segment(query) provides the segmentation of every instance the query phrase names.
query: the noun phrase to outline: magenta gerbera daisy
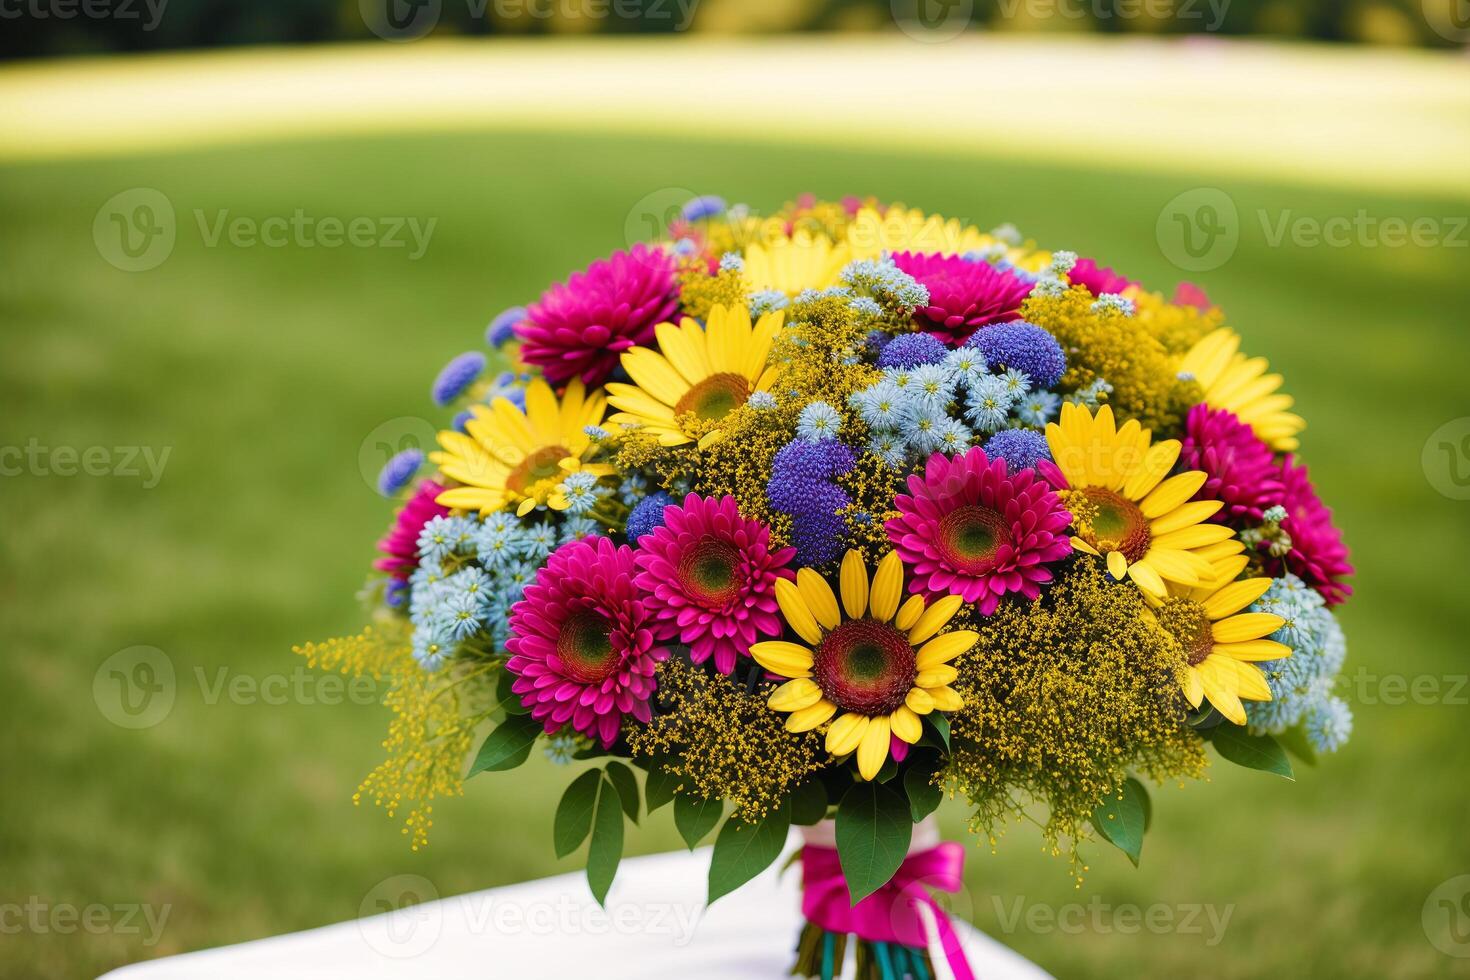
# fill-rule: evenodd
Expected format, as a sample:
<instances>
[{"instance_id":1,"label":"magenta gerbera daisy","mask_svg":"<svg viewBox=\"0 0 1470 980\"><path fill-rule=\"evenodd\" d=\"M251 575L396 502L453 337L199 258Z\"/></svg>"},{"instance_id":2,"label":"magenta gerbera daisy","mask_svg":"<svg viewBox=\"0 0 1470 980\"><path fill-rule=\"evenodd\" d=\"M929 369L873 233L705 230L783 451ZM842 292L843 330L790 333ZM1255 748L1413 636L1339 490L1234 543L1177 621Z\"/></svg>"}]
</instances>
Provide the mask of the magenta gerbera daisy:
<instances>
[{"instance_id":1,"label":"magenta gerbera daisy","mask_svg":"<svg viewBox=\"0 0 1470 980\"><path fill-rule=\"evenodd\" d=\"M568 726L611 747L625 714L647 724L651 719L649 701L655 688L654 667L669 654L654 638L652 617L632 579L636 571L632 547L614 545L608 538L594 537L567 543L556 550L511 610L507 670L516 676L512 689L549 734Z\"/></svg>"},{"instance_id":2,"label":"magenta gerbera daisy","mask_svg":"<svg viewBox=\"0 0 1470 980\"><path fill-rule=\"evenodd\" d=\"M1329 605L1342 603L1353 590L1341 580L1354 572L1340 532L1333 523L1331 510L1322 503L1310 481L1306 466L1295 465L1289 455L1282 462L1280 473L1283 490L1281 501L1287 515L1281 526L1291 538L1291 548L1284 557L1268 560L1268 571L1279 576L1283 567L1297 575L1321 594Z\"/></svg>"},{"instance_id":3,"label":"magenta gerbera daisy","mask_svg":"<svg viewBox=\"0 0 1470 980\"><path fill-rule=\"evenodd\" d=\"M978 606L982 615L992 614L1005 593L1017 592L1029 599L1039 595L1039 585L1050 581L1053 573L1046 565L1066 557L1073 549L1066 530L1072 519L1053 490L1030 469L1008 471L1005 459L990 459L980 446L952 459L937 452L928 459L924 473L908 477L909 494L896 494L895 505L900 515L888 521L885 528L899 556L912 572L909 591L936 594L953 593Z\"/></svg>"},{"instance_id":4,"label":"magenta gerbera daisy","mask_svg":"<svg viewBox=\"0 0 1470 980\"><path fill-rule=\"evenodd\" d=\"M1021 305L1033 288L1033 283L982 260L970 260L960 256L898 252L891 257L895 265L927 288L930 302L915 312L915 317L926 331L955 344L961 343L982 326L1019 319Z\"/></svg>"},{"instance_id":5,"label":"magenta gerbera daisy","mask_svg":"<svg viewBox=\"0 0 1470 980\"><path fill-rule=\"evenodd\" d=\"M633 347L652 345L655 325L671 318L677 310L674 257L668 253L639 244L592 263L585 271L572 274L565 283L553 284L528 311L515 330L522 339L521 358L541 368L548 382L559 388L577 376L590 388L602 384L618 365L619 354Z\"/></svg>"},{"instance_id":6,"label":"magenta gerbera daisy","mask_svg":"<svg viewBox=\"0 0 1470 980\"><path fill-rule=\"evenodd\" d=\"M1138 284L1110 268L1099 266L1093 258L1079 258L1067 274L1069 282L1074 285L1083 285L1093 296L1099 296L1105 293L1116 294L1121 293L1129 287Z\"/></svg>"},{"instance_id":7,"label":"magenta gerbera daisy","mask_svg":"<svg viewBox=\"0 0 1470 980\"><path fill-rule=\"evenodd\" d=\"M717 671L728 676L756 640L778 636L782 631L775 594L776 580L795 578L788 566L797 552L793 547L770 549L770 530L759 521L740 516L736 500L728 495L716 501L689 494L680 505L670 505L664 509L664 525L641 538L635 560L640 571L635 583L652 598L647 602L658 622L659 639L675 639L689 646L694 664L713 658Z\"/></svg>"},{"instance_id":8,"label":"magenta gerbera daisy","mask_svg":"<svg viewBox=\"0 0 1470 980\"><path fill-rule=\"evenodd\" d=\"M1208 477L1193 499L1222 501L1225 505L1215 519L1236 526L1260 522L1264 509L1281 501L1283 489L1273 451L1255 435L1254 430L1229 411L1198 404L1188 412L1178 461L1185 470L1203 471Z\"/></svg>"},{"instance_id":9,"label":"magenta gerbera daisy","mask_svg":"<svg viewBox=\"0 0 1470 980\"><path fill-rule=\"evenodd\" d=\"M402 581L407 580L418 562L418 538L425 524L435 517L449 515L449 509L435 502L436 498L445 491L445 487L432 480L423 480L396 515L391 530L376 544L383 557L374 560L374 567Z\"/></svg>"}]
</instances>

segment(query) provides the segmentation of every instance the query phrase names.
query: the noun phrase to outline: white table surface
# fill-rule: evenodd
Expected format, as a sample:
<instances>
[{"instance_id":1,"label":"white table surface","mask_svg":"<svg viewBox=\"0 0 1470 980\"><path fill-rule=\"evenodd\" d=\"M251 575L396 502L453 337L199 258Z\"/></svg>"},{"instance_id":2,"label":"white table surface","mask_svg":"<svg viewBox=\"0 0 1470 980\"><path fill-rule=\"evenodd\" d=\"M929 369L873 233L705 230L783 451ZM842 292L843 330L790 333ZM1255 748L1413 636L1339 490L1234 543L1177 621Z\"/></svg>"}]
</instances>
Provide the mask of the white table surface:
<instances>
[{"instance_id":1,"label":"white table surface","mask_svg":"<svg viewBox=\"0 0 1470 980\"><path fill-rule=\"evenodd\" d=\"M279 980L463 980L595 977L599 980L780 978L788 975L800 926L798 867L777 875L784 859L741 889L704 908L709 848L628 859L622 863L605 912L594 902L581 872L409 905L433 893L430 884L412 874L388 879L364 898L362 918L317 929L135 964L105 974L105 980L240 980L267 976ZM977 980L1049 980L1049 975L1011 950L961 922L955 922ZM937 949L933 957L941 980L949 976ZM787 851L800 843L794 832Z\"/></svg>"}]
</instances>

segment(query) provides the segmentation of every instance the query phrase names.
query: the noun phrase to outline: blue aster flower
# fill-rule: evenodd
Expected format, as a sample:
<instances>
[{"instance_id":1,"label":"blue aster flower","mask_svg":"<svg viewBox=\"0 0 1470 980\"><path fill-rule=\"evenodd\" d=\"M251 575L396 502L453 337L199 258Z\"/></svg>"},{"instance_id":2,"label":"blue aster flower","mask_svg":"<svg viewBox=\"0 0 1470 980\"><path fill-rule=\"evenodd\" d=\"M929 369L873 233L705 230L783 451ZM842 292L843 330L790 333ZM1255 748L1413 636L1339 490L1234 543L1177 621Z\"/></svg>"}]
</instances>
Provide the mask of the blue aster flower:
<instances>
[{"instance_id":1,"label":"blue aster flower","mask_svg":"<svg viewBox=\"0 0 1470 980\"><path fill-rule=\"evenodd\" d=\"M938 364L944 361L950 350L941 340L927 333L918 332L900 335L885 345L878 356L876 365L880 368L899 368L910 369L927 364Z\"/></svg>"},{"instance_id":2,"label":"blue aster flower","mask_svg":"<svg viewBox=\"0 0 1470 980\"><path fill-rule=\"evenodd\" d=\"M1006 386L1007 391L1012 395L1014 401L1031 392L1031 383L1029 378L1025 373L1014 368L1010 368L1000 376Z\"/></svg>"},{"instance_id":3,"label":"blue aster flower","mask_svg":"<svg viewBox=\"0 0 1470 980\"><path fill-rule=\"evenodd\" d=\"M1349 706L1341 697L1327 696L1318 701L1305 715L1304 726L1308 739L1316 750L1322 752L1334 752L1347 742L1353 727L1353 716Z\"/></svg>"},{"instance_id":4,"label":"blue aster flower","mask_svg":"<svg viewBox=\"0 0 1470 980\"><path fill-rule=\"evenodd\" d=\"M897 432L891 430L879 429L872 432L868 444L868 449L883 460L889 467L896 469L902 468L906 462L905 441Z\"/></svg>"},{"instance_id":5,"label":"blue aster flower","mask_svg":"<svg viewBox=\"0 0 1470 980\"><path fill-rule=\"evenodd\" d=\"M945 419L939 434L939 451L950 456L961 454L969 449L973 435L970 429L957 419L951 417Z\"/></svg>"},{"instance_id":6,"label":"blue aster flower","mask_svg":"<svg viewBox=\"0 0 1470 980\"><path fill-rule=\"evenodd\" d=\"M783 291L771 289L759 291L751 294L748 298L750 313L754 319L766 313L787 308L790 304L790 299Z\"/></svg>"},{"instance_id":7,"label":"blue aster flower","mask_svg":"<svg viewBox=\"0 0 1470 980\"><path fill-rule=\"evenodd\" d=\"M799 438L812 442L834 440L841 428L842 420L840 413L830 405L822 401L814 401L803 408L799 416L796 430Z\"/></svg>"},{"instance_id":8,"label":"blue aster flower","mask_svg":"<svg viewBox=\"0 0 1470 980\"><path fill-rule=\"evenodd\" d=\"M595 425L588 425L583 428L584 434L595 443L604 441L610 437L610 432L601 426Z\"/></svg>"},{"instance_id":9,"label":"blue aster flower","mask_svg":"<svg viewBox=\"0 0 1470 980\"><path fill-rule=\"evenodd\" d=\"M530 524L526 526L519 553L521 558L538 563L545 560L557 546L557 537L555 528L549 523L543 521Z\"/></svg>"},{"instance_id":10,"label":"blue aster flower","mask_svg":"<svg viewBox=\"0 0 1470 980\"><path fill-rule=\"evenodd\" d=\"M544 752L547 758L555 765L569 765L573 760L578 747L576 740L571 735L564 733L559 733L545 739Z\"/></svg>"},{"instance_id":11,"label":"blue aster flower","mask_svg":"<svg viewBox=\"0 0 1470 980\"><path fill-rule=\"evenodd\" d=\"M1039 461L1052 459L1048 443L1041 433L1027 429L1002 429L994 434L984 445L984 451L989 458L1005 458L1009 470L1013 472L1021 469L1034 468Z\"/></svg>"},{"instance_id":12,"label":"blue aster flower","mask_svg":"<svg viewBox=\"0 0 1470 980\"><path fill-rule=\"evenodd\" d=\"M917 308L929 304L929 291L914 278L896 267L890 260L859 260L848 264L840 274L841 281L856 291L868 295L884 306L907 315Z\"/></svg>"},{"instance_id":13,"label":"blue aster flower","mask_svg":"<svg viewBox=\"0 0 1470 980\"><path fill-rule=\"evenodd\" d=\"M941 409L946 407L953 400L955 384L952 374L940 364L924 364L912 370L906 392L907 396L910 400Z\"/></svg>"},{"instance_id":14,"label":"blue aster flower","mask_svg":"<svg viewBox=\"0 0 1470 980\"><path fill-rule=\"evenodd\" d=\"M456 552L460 531L458 518L443 516L435 516L428 521L421 530L416 544L422 561L437 563Z\"/></svg>"},{"instance_id":15,"label":"blue aster flower","mask_svg":"<svg viewBox=\"0 0 1470 980\"><path fill-rule=\"evenodd\" d=\"M1066 369L1066 357L1060 345L1052 335L1040 326L1023 321L1012 321L985 327L977 331L966 343L984 356L991 370L1015 369L1025 373L1032 383L1040 388L1051 388L1058 383Z\"/></svg>"},{"instance_id":16,"label":"blue aster flower","mask_svg":"<svg viewBox=\"0 0 1470 980\"><path fill-rule=\"evenodd\" d=\"M986 433L994 432L1006 426L1008 414L1013 404L1013 399L1002 378L988 375L971 386L966 402L966 416L979 431Z\"/></svg>"},{"instance_id":17,"label":"blue aster flower","mask_svg":"<svg viewBox=\"0 0 1470 980\"><path fill-rule=\"evenodd\" d=\"M744 267L743 258L739 253L733 252L726 252L721 257L718 268L720 272L730 271L741 272Z\"/></svg>"},{"instance_id":18,"label":"blue aster flower","mask_svg":"<svg viewBox=\"0 0 1470 980\"><path fill-rule=\"evenodd\" d=\"M466 640L480 630L482 624L481 617L486 604L483 597L455 591L443 603L442 621L454 641Z\"/></svg>"},{"instance_id":19,"label":"blue aster flower","mask_svg":"<svg viewBox=\"0 0 1470 980\"><path fill-rule=\"evenodd\" d=\"M943 442L946 425L950 418L944 409L920 400L911 400L904 404L899 431L911 452L925 456L938 450Z\"/></svg>"},{"instance_id":20,"label":"blue aster flower","mask_svg":"<svg viewBox=\"0 0 1470 980\"><path fill-rule=\"evenodd\" d=\"M1038 428L1042 428L1057 417L1062 398L1053 392L1045 391L1036 391L1028 394L1014 406L1015 415L1024 424Z\"/></svg>"},{"instance_id":21,"label":"blue aster flower","mask_svg":"<svg viewBox=\"0 0 1470 980\"><path fill-rule=\"evenodd\" d=\"M425 459L423 452L416 448L410 448L401 451L390 458L379 472L377 483L379 491L385 497L394 496L408 484L420 469Z\"/></svg>"},{"instance_id":22,"label":"blue aster flower","mask_svg":"<svg viewBox=\"0 0 1470 980\"><path fill-rule=\"evenodd\" d=\"M493 318L487 327L485 335L487 344L493 348L498 348L515 337L515 325L527 318L527 309L522 306L514 306L505 310Z\"/></svg>"},{"instance_id":23,"label":"blue aster flower","mask_svg":"<svg viewBox=\"0 0 1470 980\"><path fill-rule=\"evenodd\" d=\"M722 197L715 195L701 195L691 199L681 207L681 215L686 221L694 222L714 217L724 213L727 209L727 203Z\"/></svg>"},{"instance_id":24,"label":"blue aster flower","mask_svg":"<svg viewBox=\"0 0 1470 980\"><path fill-rule=\"evenodd\" d=\"M461 354L449 361L436 377L431 389L432 398L436 404L442 407L448 405L462 394L479 377L486 367L487 359L482 352L470 351Z\"/></svg>"},{"instance_id":25,"label":"blue aster flower","mask_svg":"<svg viewBox=\"0 0 1470 980\"><path fill-rule=\"evenodd\" d=\"M751 409L759 411L765 411L773 409L778 405L776 399L769 391L757 391L750 395L746 403Z\"/></svg>"},{"instance_id":26,"label":"blue aster flower","mask_svg":"<svg viewBox=\"0 0 1470 980\"><path fill-rule=\"evenodd\" d=\"M1113 386L1101 378L1096 378L1089 386L1067 395L1065 401L1080 404L1094 411L1100 406L1103 396L1113 391Z\"/></svg>"},{"instance_id":27,"label":"blue aster flower","mask_svg":"<svg viewBox=\"0 0 1470 980\"><path fill-rule=\"evenodd\" d=\"M419 626L414 630L412 638L412 654L421 667L432 672L441 669L452 654L456 644L451 632L441 623L432 623Z\"/></svg>"},{"instance_id":28,"label":"blue aster flower","mask_svg":"<svg viewBox=\"0 0 1470 980\"><path fill-rule=\"evenodd\" d=\"M871 429L893 429L900 423L902 405L905 399L891 382L885 379L870 387L854 393L850 399L850 403L862 419Z\"/></svg>"},{"instance_id":29,"label":"blue aster flower","mask_svg":"<svg viewBox=\"0 0 1470 980\"><path fill-rule=\"evenodd\" d=\"M602 527L595 519L584 515L569 517L561 527L561 540L562 544L602 534Z\"/></svg>"},{"instance_id":30,"label":"blue aster flower","mask_svg":"<svg viewBox=\"0 0 1470 980\"><path fill-rule=\"evenodd\" d=\"M603 494L598 486L598 476L585 471L578 471L568 474L558 488L568 503L567 511L574 515L585 514L594 508Z\"/></svg>"},{"instance_id":31,"label":"blue aster flower","mask_svg":"<svg viewBox=\"0 0 1470 980\"><path fill-rule=\"evenodd\" d=\"M883 316L883 311L880 305L874 300L868 297L857 297L849 301L848 307L855 313L864 317L877 318Z\"/></svg>"},{"instance_id":32,"label":"blue aster flower","mask_svg":"<svg viewBox=\"0 0 1470 980\"><path fill-rule=\"evenodd\" d=\"M468 566L453 573L445 579L445 589L453 593L467 595L483 604L488 604L495 592L493 578L482 569L474 566Z\"/></svg>"},{"instance_id":33,"label":"blue aster flower","mask_svg":"<svg viewBox=\"0 0 1470 980\"><path fill-rule=\"evenodd\" d=\"M983 355L977 350L971 347L961 347L948 352L942 364L957 384L968 385L987 375L988 366Z\"/></svg>"}]
</instances>

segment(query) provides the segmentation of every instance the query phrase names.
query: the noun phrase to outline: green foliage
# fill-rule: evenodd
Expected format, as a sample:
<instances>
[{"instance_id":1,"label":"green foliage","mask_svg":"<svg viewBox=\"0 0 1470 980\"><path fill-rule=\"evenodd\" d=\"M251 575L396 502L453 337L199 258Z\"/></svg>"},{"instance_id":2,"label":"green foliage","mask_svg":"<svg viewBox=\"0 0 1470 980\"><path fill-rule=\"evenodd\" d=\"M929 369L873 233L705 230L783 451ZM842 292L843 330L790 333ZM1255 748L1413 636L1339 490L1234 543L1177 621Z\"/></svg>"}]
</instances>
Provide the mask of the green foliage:
<instances>
[{"instance_id":1,"label":"green foliage","mask_svg":"<svg viewBox=\"0 0 1470 980\"><path fill-rule=\"evenodd\" d=\"M1092 815L1092 825L1099 835L1112 843L1126 854L1136 868L1139 864L1144 835L1150 822L1151 806L1148 792L1141 782L1129 776L1125 781L1119 794L1103 800Z\"/></svg>"},{"instance_id":2,"label":"green foliage","mask_svg":"<svg viewBox=\"0 0 1470 980\"><path fill-rule=\"evenodd\" d=\"M754 823L748 823L732 815L724 824L716 840L708 876L708 901L709 905L754 878L775 861L783 849L791 822L790 803L783 803Z\"/></svg>"},{"instance_id":3,"label":"green foliage","mask_svg":"<svg viewBox=\"0 0 1470 980\"><path fill-rule=\"evenodd\" d=\"M589 886L599 905L605 905L605 898L614 878L622 856L624 835L622 801L619 792L607 778L601 778L599 785L586 870Z\"/></svg>"},{"instance_id":4,"label":"green foliage","mask_svg":"<svg viewBox=\"0 0 1470 980\"><path fill-rule=\"evenodd\" d=\"M544 729L541 722L531 719L529 715L512 715L493 730L482 744L469 770L469 776L486 771L504 771L516 768L525 762L536 739Z\"/></svg>"},{"instance_id":5,"label":"green foliage","mask_svg":"<svg viewBox=\"0 0 1470 980\"><path fill-rule=\"evenodd\" d=\"M700 799L682 794L675 797L674 805L675 823L681 836L689 848L693 849L718 823L723 812L723 803L716 799Z\"/></svg>"},{"instance_id":6,"label":"green foliage","mask_svg":"<svg viewBox=\"0 0 1470 980\"><path fill-rule=\"evenodd\" d=\"M590 832L601 780L601 771L593 769L583 773L568 786L558 806L554 819L553 832L555 852L558 858L567 856L578 848Z\"/></svg>"},{"instance_id":7,"label":"green foliage","mask_svg":"<svg viewBox=\"0 0 1470 980\"><path fill-rule=\"evenodd\" d=\"M1294 781L1294 774L1285 750L1276 739L1268 735L1253 735L1240 726L1225 723L1208 730L1210 740L1221 757L1237 765L1275 774Z\"/></svg>"},{"instance_id":8,"label":"green foliage","mask_svg":"<svg viewBox=\"0 0 1470 980\"><path fill-rule=\"evenodd\" d=\"M902 795L877 782L858 782L850 789L840 802L836 818L836 841L839 858L853 904L875 891L890 880L904 859L911 841L913 826L909 803Z\"/></svg>"}]
</instances>

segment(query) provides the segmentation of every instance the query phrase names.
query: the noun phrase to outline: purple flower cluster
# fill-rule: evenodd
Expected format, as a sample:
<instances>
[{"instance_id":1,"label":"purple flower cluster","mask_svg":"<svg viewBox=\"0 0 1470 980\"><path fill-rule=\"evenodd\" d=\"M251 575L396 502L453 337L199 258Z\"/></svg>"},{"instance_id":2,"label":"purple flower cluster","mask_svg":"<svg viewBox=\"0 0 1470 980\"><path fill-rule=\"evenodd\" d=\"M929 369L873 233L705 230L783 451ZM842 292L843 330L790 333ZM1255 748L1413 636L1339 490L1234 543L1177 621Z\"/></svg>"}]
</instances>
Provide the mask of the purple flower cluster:
<instances>
[{"instance_id":1,"label":"purple flower cluster","mask_svg":"<svg viewBox=\"0 0 1470 980\"><path fill-rule=\"evenodd\" d=\"M935 364L943 361L950 349L938 338L926 333L914 333L898 336L886 344L877 358L877 368L911 369L926 364Z\"/></svg>"},{"instance_id":2,"label":"purple flower cluster","mask_svg":"<svg viewBox=\"0 0 1470 980\"><path fill-rule=\"evenodd\" d=\"M850 471L857 463L852 450L843 443L833 440L814 442L795 440L776 453L767 492L772 508L793 517L792 543L797 549L796 564L804 566L822 565L833 561L843 552L846 538L845 522L838 512L851 504L851 498L834 482L835 478Z\"/></svg>"},{"instance_id":3,"label":"purple flower cluster","mask_svg":"<svg viewBox=\"0 0 1470 980\"><path fill-rule=\"evenodd\" d=\"M1034 387L1051 388L1059 382L1066 369L1066 358L1061 346L1051 334L1042 327L1019 320L982 328L965 345L981 352L991 370L1014 369L1026 374Z\"/></svg>"}]
</instances>

